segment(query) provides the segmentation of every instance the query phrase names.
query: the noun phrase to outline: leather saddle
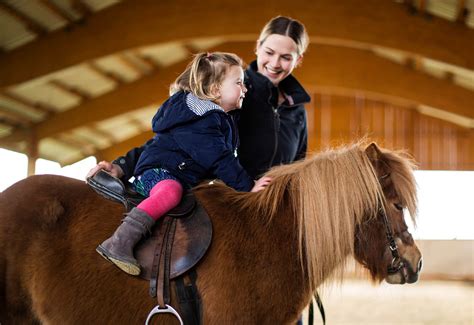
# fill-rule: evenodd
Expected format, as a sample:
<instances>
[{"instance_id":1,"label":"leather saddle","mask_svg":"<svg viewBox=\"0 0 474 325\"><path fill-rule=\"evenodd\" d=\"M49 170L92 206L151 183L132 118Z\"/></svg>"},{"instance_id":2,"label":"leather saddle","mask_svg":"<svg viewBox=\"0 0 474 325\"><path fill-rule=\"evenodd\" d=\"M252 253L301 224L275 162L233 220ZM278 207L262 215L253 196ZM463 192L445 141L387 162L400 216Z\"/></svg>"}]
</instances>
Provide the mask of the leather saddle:
<instances>
[{"instance_id":1,"label":"leather saddle","mask_svg":"<svg viewBox=\"0 0 474 325\"><path fill-rule=\"evenodd\" d=\"M196 200L192 192L187 192L183 197L179 205L167 213L168 216L176 219L175 231L166 245L170 245L169 279L173 279L183 274L196 265L205 254L210 245L212 238L212 224L206 212ZM123 204L128 212L145 198L130 187L125 185L121 180L102 170L92 177L87 179L87 183L99 194L106 198ZM156 276L152 269L157 267L156 262L161 260L157 248L162 245L164 232L164 216L155 225L150 236L138 243L133 252L142 269L140 276L146 280L152 280Z\"/></svg>"}]
</instances>

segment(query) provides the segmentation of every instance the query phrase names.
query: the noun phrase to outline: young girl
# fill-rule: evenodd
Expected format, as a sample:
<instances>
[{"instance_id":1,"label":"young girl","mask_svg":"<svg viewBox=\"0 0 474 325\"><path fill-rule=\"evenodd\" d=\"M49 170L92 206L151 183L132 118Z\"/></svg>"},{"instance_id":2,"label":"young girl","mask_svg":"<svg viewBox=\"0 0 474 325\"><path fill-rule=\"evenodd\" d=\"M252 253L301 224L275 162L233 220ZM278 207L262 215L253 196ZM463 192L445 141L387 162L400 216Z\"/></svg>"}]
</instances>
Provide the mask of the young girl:
<instances>
[{"instance_id":1,"label":"young girl","mask_svg":"<svg viewBox=\"0 0 474 325\"><path fill-rule=\"evenodd\" d=\"M184 187L193 187L203 180L217 177L238 191L259 191L269 184L270 179L265 176L255 183L242 168L237 158L237 147L238 141L232 117L227 112L240 107L247 91L244 85L244 77L241 59L232 53L198 53L171 87L171 96L161 107L152 120L153 130L156 134L154 138L146 144L134 170L135 179L134 184L137 191L148 197L135 208L130 211L112 236L97 247L97 252L129 274L136 275L140 274L140 267L133 255L133 248L143 235L147 234L158 219L180 202Z\"/></svg>"}]
</instances>

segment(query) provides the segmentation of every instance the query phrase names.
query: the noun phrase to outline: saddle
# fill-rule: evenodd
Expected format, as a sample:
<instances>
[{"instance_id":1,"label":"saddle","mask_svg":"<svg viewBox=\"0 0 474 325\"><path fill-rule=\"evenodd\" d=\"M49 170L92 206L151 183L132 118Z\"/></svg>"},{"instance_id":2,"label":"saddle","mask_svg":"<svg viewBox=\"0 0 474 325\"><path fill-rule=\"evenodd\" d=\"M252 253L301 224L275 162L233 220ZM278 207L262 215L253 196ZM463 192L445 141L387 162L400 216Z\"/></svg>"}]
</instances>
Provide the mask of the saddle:
<instances>
[{"instance_id":1,"label":"saddle","mask_svg":"<svg viewBox=\"0 0 474 325\"><path fill-rule=\"evenodd\" d=\"M205 254L210 245L212 237L212 225L208 215L201 205L197 203L193 193L188 191L183 197L179 205L170 211L156 223L152 230L151 236L139 242L134 249L134 255L142 269L140 277L150 281L150 295L158 299L157 313L167 312L166 309L170 309L169 313L179 316L173 308L169 306L170 300L170 280L175 279L189 271L198 263ZM133 190L130 186L126 186L121 180L102 170L86 181L97 193L106 198L123 204L127 212L137 205L146 198ZM153 311L149 316L150 320ZM195 279L195 272L193 278Z\"/></svg>"}]
</instances>

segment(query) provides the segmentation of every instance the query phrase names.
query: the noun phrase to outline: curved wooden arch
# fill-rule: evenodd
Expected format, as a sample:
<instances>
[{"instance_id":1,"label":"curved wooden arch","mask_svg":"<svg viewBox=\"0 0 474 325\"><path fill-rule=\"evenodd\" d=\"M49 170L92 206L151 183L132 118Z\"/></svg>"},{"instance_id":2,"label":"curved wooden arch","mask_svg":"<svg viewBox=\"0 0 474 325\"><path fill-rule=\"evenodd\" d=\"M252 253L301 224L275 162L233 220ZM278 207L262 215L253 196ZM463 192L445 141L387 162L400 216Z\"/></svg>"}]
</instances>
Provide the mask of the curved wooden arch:
<instances>
[{"instance_id":1,"label":"curved wooden arch","mask_svg":"<svg viewBox=\"0 0 474 325\"><path fill-rule=\"evenodd\" d=\"M311 36L378 45L398 49L474 70L474 30L436 18L428 19L410 14L404 6L390 1L369 0L348 0L343 2L294 0L290 2L282 0L273 1L271 8L266 2L256 2L251 0L223 3L218 0L208 0L204 3L181 0L171 1L137 0L123 2L90 17L84 25L70 30L63 30L49 34L37 41L0 56L0 89L38 77L76 64L128 49L157 43L203 37L220 37L232 39L256 34L270 17L283 13L299 19L304 22Z\"/></svg>"},{"instance_id":2,"label":"curved wooden arch","mask_svg":"<svg viewBox=\"0 0 474 325\"><path fill-rule=\"evenodd\" d=\"M309 88L328 87L350 89L378 93L383 95L401 98L413 103L438 108L474 120L474 112L471 107L474 100L474 92L455 85L451 82L433 77L379 57L367 51L329 46L311 45L304 57L303 67L295 69L295 74L304 85ZM153 104L158 104L168 97L168 86L185 67L188 62L180 62L129 84L124 84L116 90L94 99L85 102L77 107L55 115L33 126L38 140L57 135L62 132L67 132L81 126L93 124L120 114ZM253 42L231 42L219 46L211 50L229 51L237 53L247 62L253 60ZM0 139L0 144L7 145L23 140L25 136L21 130L17 130L7 137Z\"/></svg>"}]
</instances>

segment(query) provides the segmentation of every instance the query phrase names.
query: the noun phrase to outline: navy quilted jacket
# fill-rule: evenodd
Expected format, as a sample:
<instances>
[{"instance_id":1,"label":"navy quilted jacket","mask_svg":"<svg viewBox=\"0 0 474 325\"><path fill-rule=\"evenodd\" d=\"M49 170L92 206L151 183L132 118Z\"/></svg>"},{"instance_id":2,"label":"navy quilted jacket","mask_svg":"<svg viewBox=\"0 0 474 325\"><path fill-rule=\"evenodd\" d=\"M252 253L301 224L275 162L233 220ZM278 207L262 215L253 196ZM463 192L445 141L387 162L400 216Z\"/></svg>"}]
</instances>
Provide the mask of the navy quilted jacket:
<instances>
[{"instance_id":1,"label":"navy quilted jacket","mask_svg":"<svg viewBox=\"0 0 474 325\"><path fill-rule=\"evenodd\" d=\"M164 168L184 183L193 186L206 179L219 178L229 186L239 191L250 191L254 184L253 180L248 175L238 161L237 154L238 138L232 116L223 111L221 107L207 100L202 100L187 92L178 92L165 101L152 120L152 127L155 134L154 138L145 145L134 171L134 176L141 175L145 170L158 167Z\"/></svg>"}]
</instances>

